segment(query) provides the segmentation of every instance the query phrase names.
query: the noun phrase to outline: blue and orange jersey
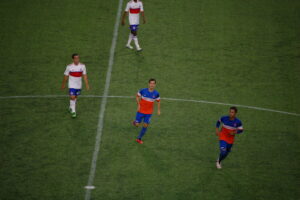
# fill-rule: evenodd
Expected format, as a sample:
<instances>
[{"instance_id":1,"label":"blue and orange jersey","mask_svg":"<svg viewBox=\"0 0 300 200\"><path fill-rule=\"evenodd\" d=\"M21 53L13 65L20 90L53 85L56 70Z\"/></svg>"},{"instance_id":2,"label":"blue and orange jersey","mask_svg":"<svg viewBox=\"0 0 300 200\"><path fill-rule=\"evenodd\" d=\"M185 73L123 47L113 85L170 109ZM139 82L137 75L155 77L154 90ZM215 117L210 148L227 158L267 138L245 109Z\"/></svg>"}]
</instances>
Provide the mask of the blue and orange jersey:
<instances>
[{"instance_id":1,"label":"blue and orange jersey","mask_svg":"<svg viewBox=\"0 0 300 200\"><path fill-rule=\"evenodd\" d=\"M230 144L233 144L234 142L235 133L234 135L229 134L236 131L238 135L239 134L243 132L243 128L241 120L240 120L237 118L233 119L235 120L230 120L230 117L228 116L223 116L217 121L216 126L218 129L220 126L222 122L222 127L219 138L221 140L223 140Z\"/></svg>"},{"instance_id":2,"label":"blue and orange jersey","mask_svg":"<svg viewBox=\"0 0 300 200\"><path fill-rule=\"evenodd\" d=\"M144 89L139 90L137 94L138 97L141 97L140 104L140 108L139 112L145 114L152 114L153 112L154 103L155 101L159 102L160 101L160 97L159 93L155 90L151 92L150 92L148 88L144 88Z\"/></svg>"}]
</instances>

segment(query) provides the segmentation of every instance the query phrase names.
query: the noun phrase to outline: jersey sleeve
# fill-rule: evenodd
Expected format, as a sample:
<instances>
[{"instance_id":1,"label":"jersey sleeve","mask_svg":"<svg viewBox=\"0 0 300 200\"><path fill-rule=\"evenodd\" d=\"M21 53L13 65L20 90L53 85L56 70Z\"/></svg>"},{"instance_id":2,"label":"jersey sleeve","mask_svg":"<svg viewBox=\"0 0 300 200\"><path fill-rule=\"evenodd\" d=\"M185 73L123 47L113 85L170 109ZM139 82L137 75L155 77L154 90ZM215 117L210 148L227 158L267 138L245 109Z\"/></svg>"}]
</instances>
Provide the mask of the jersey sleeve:
<instances>
[{"instance_id":1,"label":"jersey sleeve","mask_svg":"<svg viewBox=\"0 0 300 200\"><path fill-rule=\"evenodd\" d=\"M237 133L239 134L243 132L243 126L241 121L239 121L237 129Z\"/></svg>"},{"instance_id":2,"label":"jersey sleeve","mask_svg":"<svg viewBox=\"0 0 300 200\"><path fill-rule=\"evenodd\" d=\"M160 102L160 94L158 92L155 100L158 102Z\"/></svg>"},{"instance_id":3,"label":"jersey sleeve","mask_svg":"<svg viewBox=\"0 0 300 200\"><path fill-rule=\"evenodd\" d=\"M219 128L222 122L223 124L224 120L224 117L222 117L217 121L216 126L216 128Z\"/></svg>"},{"instance_id":4,"label":"jersey sleeve","mask_svg":"<svg viewBox=\"0 0 300 200\"><path fill-rule=\"evenodd\" d=\"M137 94L138 97L141 97L143 92L143 89L142 89L138 91Z\"/></svg>"},{"instance_id":5,"label":"jersey sleeve","mask_svg":"<svg viewBox=\"0 0 300 200\"><path fill-rule=\"evenodd\" d=\"M67 66L65 71L64 74L65 76L69 76L69 72L70 72L69 66Z\"/></svg>"},{"instance_id":6,"label":"jersey sleeve","mask_svg":"<svg viewBox=\"0 0 300 200\"><path fill-rule=\"evenodd\" d=\"M129 12L130 6L129 2L128 2L125 9L125 12Z\"/></svg>"},{"instance_id":7,"label":"jersey sleeve","mask_svg":"<svg viewBox=\"0 0 300 200\"><path fill-rule=\"evenodd\" d=\"M83 65L83 75L86 75L87 73L86 67L87 66Z\"/></svg>"},{"instance_id":8,"label":"jersey sleeve","mask_svg":"<svg viewBox=\"0 0 300 200\"><path fill-rule=\"evenodd\" d=\"M144 3L140 2L140 11L143 12L144 12L143 4Z\"/></svg>"}]
</instances>

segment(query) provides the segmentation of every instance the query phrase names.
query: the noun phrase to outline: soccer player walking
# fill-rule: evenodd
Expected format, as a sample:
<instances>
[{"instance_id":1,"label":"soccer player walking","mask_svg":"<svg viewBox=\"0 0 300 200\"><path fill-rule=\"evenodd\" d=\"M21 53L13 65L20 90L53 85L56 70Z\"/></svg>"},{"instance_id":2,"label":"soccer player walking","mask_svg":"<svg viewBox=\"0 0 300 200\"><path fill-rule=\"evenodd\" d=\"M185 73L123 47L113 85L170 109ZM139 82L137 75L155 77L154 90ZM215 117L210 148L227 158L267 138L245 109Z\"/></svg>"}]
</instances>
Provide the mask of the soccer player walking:
<instances>
[{"instance_id":1,"label":"soccer player walking","mask_svg":"<svg viewBox=\"0 0 300 200\"><path fill-rule=\"evenodd\" d=\"M243 128L242 123L238 118L236 118L237 111L238 111L236 107L230 107L228 116L224 116L219 119L216 124L216 135L219 136L220 154L218 159L216 163L216 167L219 169L223 168L221 167L221 161L225 159L231 150L232 147L234 142L234 138L236 134L239 134L243 132ZM220 132L219 128L222 123L222 127L221 132Z\"/></svg>"},{"instance_id":2,"label":"soccer player walking","mask_svg":"<svg viewBox=\"0 0 300 200\"><path fill-rule=\"evenodd\" d=\"M150 123L151 118L153 111L154 103L156 100L157 104L157 114L159 115L161 114L160 107L160 97L159 92L155 90L156 84L156 80L152 78L148 82L148 88L146 88L139 90L136 96L136 101L138 106L135 121L133 121L133 125L137 127L138 127L143 120L143 126L141 130L139 135L136 140L139 144L143 144L142 138L145 134Z\"/></svg>"},{"instance_id":3,"label":"soccer player walking","mask_svg":"<svg viewBox=\"0 0 300 200\"><path fill-rule=\"evenodd\" d=\"M65 90L66 83L68 79L68 83L70 100L69 112L70 112L72 117L76 119L76 104L77 98L80 94L82 86L82 76L83 76L85 83L86 89L89 90L89 85L87 75L86 68L84 64L80 63L80 59L78 53L77 55L76 53L72 55L73 63L69 64L66 68L65 73L64 71L64 76L61 88Z\"/></svg>"},{"instance_id":4,"label":"soccer player walking","mask_svg":"<svg viewBox=\"0 0 300 200\"><path fill-rule=\"evenodd\" d=\"M137 0L132 0L128 2L126 8L122 17L122 25L125 25L125 19L129 12L129 23L131 32L130 32L128 41L126 47L130 49L134 49L133 48L131 45L131 41L134 40L134 41L137 51L141 51L142 49L139 45L138 39L137 36L137 29L138 31L140 12L143 18L143 22L145 25L146 21L144 11L143 4L141 1Z\"/></svg>"}]
</instances>

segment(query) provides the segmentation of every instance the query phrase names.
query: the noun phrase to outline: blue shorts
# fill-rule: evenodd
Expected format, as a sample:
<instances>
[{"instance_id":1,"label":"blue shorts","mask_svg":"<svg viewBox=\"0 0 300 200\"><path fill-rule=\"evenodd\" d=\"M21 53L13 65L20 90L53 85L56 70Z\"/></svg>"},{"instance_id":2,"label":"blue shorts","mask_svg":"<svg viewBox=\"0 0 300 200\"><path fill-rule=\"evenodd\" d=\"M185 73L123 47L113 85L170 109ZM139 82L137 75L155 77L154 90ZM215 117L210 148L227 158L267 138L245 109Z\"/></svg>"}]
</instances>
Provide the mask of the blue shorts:
<instances>
[{"instance_id":1,"label":"blue shorts","mask_svg":"<svg viewBox=\"0 0 300 200\"><path fill-rule=\"evenodd\" d=\"M230 152L233 145L234 144L229 144L225 141L224 140L220 140L219 142L220 146L220 151L224 151L224 150L228 152Z\"/></svg>"},{"instance_id":2,"label":"blue shorts","mask_svg":"<svg viewBox=\"0 0 300 200\"><path fill-rule=\"evenodd\" d=\"M130 25L130 30L133 31L137 31L138 30L138 26L140 25Z\"/></svg>"},{"instance_id":3,"label":"blue shorts","mask_svg":"<svg viewBox=\"0 0 300 200\"><path fill-rule=\"evenodd\" d=\"M69 95L72 96L76 96L80 95L81 89L79 89L69 88Z\"/></svg>"},{"instance_id":4,"label":"blue shorts","mask_svg":"<svg viewBox=\"0 0 300 200\"><path fill-rule=\"evenodd\" d=\"M147 124L149 124L151 119L152 114L142 114L144 113L137 112L135 122L137 123L141 123L142 121Z\"/></svg>"}]
</instances>

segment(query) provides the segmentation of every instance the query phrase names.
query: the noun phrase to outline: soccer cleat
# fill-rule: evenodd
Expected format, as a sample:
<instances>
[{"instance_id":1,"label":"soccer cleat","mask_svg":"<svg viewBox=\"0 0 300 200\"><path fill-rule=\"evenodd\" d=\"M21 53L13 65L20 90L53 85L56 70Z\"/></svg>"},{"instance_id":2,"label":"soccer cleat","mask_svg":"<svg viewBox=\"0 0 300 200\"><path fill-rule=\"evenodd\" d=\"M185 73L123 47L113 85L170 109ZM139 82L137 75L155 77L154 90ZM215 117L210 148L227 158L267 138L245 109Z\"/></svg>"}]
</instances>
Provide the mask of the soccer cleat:
<instances>
[{"instance_id":1,"label":"soccer cleat","mask_svg":"<svg viewBox=\"0 0 300 200\"><path fill-rule=\"evenodd\" d=\"M143 141L140 139L136 139L136 142L140 144L143 144Z\"/></svg>"},{"instance_id":2,"label":"soccer cleat","mask_svg":"<svg viewBox=\"0 0 300 200\"><path fill-rule=\"evenodd\" d=\"M138 47L137 46L137 51L142 51L142 48Z\"/></svg>"},{"instance_id":3,"label":"soccer cleat","mask_svg":"<svg viewBox=\"0 0 300 200\"><path fill-rule=\"evenodd\" d=\"M72 112L71 114L72 118L76 118L77 117L76 112Z\"/></svg>"},{"instance_id":4,"label":"soccer cleat","mask_svg":"<svg viewBox=\"0 0 300 200\"><path fill-rule=\"evenodd\" d=\"M134 48L130 45L128 44L127 43L126 48L131 49L132 49Z\"/></svg>"},{"instance_id":5,"label":"soccer cleat","mask_svg":"<svg viewBox=\"0 0 300 200\"><path fill-rule=\"evenodd\" d=\"M220 163L218 159L216 162L216 165L217 169L222 169L221 163Z\"/></svg>"}]
</instances>

